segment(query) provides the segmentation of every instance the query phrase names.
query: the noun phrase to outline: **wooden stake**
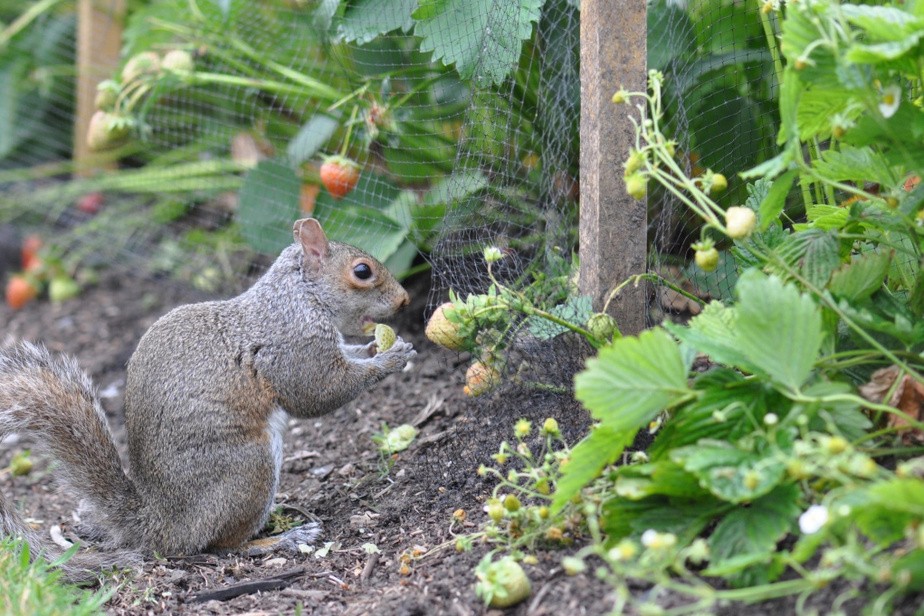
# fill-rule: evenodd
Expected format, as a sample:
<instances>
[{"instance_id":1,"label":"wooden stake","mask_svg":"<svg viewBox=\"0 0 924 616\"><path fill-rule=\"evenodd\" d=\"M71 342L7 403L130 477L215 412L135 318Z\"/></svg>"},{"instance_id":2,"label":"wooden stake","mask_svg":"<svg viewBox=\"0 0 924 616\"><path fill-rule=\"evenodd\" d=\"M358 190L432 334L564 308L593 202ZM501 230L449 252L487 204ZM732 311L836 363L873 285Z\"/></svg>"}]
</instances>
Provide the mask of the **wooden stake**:
<instances>
[{"instance_id":1,"label":"wooden stake","mask_svg":"<svg viewBox=\"0 0 924 616\"><path fill-rule=\"evenodd\" d=\"M122 27L126 9L126 0L78 0L77 53L76 108L74 130L73 160L75 164L75 176L86 177L101 169L115 167L113 162L102 163L88 148L86 137L88 124L95 110L96 87L99 82L112 76L119 63L120 48L122 43Z\"/></svg>"},{"instance_id":2,"label":"wooden stake","mask_svg":"<svg viewBox=\"0 0 924 616\"><path fill-rule=\"evenodd\" d=\"M623 179L623 164L634 141L634 128L628 118L633 109L611 102L612 94L621 87L631 91L643 91L646 86L646 0L581 0L581 75L580 170L580 288L582 293L593 296L595 308L599 310L612 289L632 275L645 272L647 261L647 203L627 196ZM624 334L637 334L646 325L646 297L644 285L635 288L628 286L610 305L609 310Z\"/></svg>"}]
</instances>

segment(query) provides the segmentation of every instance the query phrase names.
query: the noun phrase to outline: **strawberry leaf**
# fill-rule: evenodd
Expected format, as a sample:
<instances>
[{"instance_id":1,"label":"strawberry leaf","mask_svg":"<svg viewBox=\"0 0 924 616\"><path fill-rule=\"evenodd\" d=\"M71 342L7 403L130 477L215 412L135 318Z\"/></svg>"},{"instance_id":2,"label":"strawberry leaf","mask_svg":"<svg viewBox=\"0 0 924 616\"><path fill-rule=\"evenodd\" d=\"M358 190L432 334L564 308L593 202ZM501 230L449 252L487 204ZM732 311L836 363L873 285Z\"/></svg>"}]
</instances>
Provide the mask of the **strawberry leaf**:
<instances>
[{"instance_id":1,"label":"strawberry leaf","mask_svg":"<svg viewBox=\"0 0 924 616\"><path fill-rule=\"evenodd\" d=\"M737 288L739 301L736 305L737 318L735 324L738 334L737 347L750 365L790 391L797 391L808 378L819 351L822 340L821 310L809 296L800 293L794 285L785 283L776 276L767 276L757 270L749 270L740 277Z\"/></svg>"},{"instance_id":2,"label":"strawberry leaf","mask_svg":"<svg viewBox=\"0 0 924 616\"><path fill-rule=\"evenodd\" d=\"M603 468L617 459L627 445L631 443L639 429L647 424L663 409L678 403L693 395L686 382L687 369L678 346L663 329L652 329L642 333L637 337L622 338L602 349L597 357L588 360L586 369L575 377L575 395L601 424L573 449L570 461L565 467L553 501L553 509L558 510L583 487L599 475Z\"/></svg>"},{"instance_id":3,"label":"strawberry leaf","mask_svg":"<svg viewBox=\"0 0 924 616\"><path fill-rule=\"evenodd\" d=\"M357 0L348 5L338 29L339 36L344 42L364 44L370 42L378 36L399 29L404 32L409 32L414 24L411 15L417 5L417 0Z\"/></svg>"},{"instance_id":4,"label":"strawberry leaf","mask_svg":"<svg viewBox=\"0 0 924 616\"><path fill-rule=\"evenodd\" d=\"M754 557L756 561L765 562L769 560L777 543L793 528L795 520L800 513L799 500L799 490L792 484L778 487L764 497L757 499L747 507L736 508L719 522L709 539L711 562L707 575L734 575L748 566L747 559L738 559L746 555Z\"/></svg>"},{"instance_id":5,"label":"strawberry leaf","mask_svg":"<svg viewBox=\"0 0 924 616\"><path fill-rule=\"evenodd\" d=\"M850 263L835 271L831 277L829 289L836 297L850 301L855 302L867 299L881 287L889 270L892 253L887 251L869 252L856 258Z\"/></svg>"},{"instance_id":6,"label":"strawberry leaf","mask_svg":"<svg viewBox=\"0 0 924 616\"><path fill-rule=\"evenodd\" d=\"M312 158L330 139L340 124L335 118L322 114L317 114L302 126L298 133L288 144L287 153L289 160L293 165L298 165Z\"/></svg>"},{"instance_id":7,"label":"strawberry leaf","mask_svg":"<svg viewBox=\"0 0 924 616\"><path fill-rule=\"evenodd\" d=\"M292 242L291 226L293 221L299 218L300 210L299 202L301 182L291 167L276 160L263 160L246 175L239 194L239 205L236 216L243 238L254 250L267 254L276 254Z\"/></svg>"},{"instance_id":8,"label":"strawberry leaf","mask_svg":"<svg viewBox=\"0 0 924 616\"><path fill-rule=\"evenodd\" d=\"M477 88L501 83L515 66L520 55L522 42L530 36L534 25L539 19L543 0L515 0L498 4L495 0L421 0L413 16L418 21L414 33L422 39L419 47L422 52L432 51L434 60L441 60L446 65L454 65L462 79L473 79Z\"/></svg>"}]
</instances>

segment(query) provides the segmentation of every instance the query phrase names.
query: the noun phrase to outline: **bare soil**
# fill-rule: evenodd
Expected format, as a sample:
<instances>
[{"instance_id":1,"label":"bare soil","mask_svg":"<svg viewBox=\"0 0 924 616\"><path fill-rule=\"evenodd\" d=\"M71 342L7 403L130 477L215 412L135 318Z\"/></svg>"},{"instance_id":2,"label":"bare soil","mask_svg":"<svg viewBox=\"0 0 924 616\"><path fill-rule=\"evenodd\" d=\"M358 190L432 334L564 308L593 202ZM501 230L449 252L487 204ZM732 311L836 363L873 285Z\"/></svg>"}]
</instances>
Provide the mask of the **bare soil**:
<instances>
[{"instance_id":1,"label":"bare soil","mask_svg":"<svg viewBox=\"0 0 924 616\"><path fill-rule=\"evenodd\" d=\"M262 557L205 555L146 563L140 570L118 576L123 583L107 607L111 614L335 614L356 615L490 614L474 594L474 567L489 548L479 544L469 553L456 553L453 532L471 532L484 517L482 507L493 485L477 476L475 470L508 434L520 415L538 421L553 415L575 437L587 427L588 417L568 396L519 397L506 391L474 404L461 393L466 359L433 346L422 335L429 281L422 277L409 285L414 302L395 325L398 333L415 344L419 354L408 371L391 377L340 410L316 420L292 420L286 441L278 502L288 514L314 516L324 525L319 547L326 553L294 557L276 554ZM208 298L167 281L110 274L77 299L57 305L40 300L17 312L0 305L0 335L41 341L53 350L75 355L100 388L117 444L124 451L125 439L121 415L126 363L144 330L175 305ZM615 600L608 586L591 575L565 576L560 565L562 550L538 550L538 564L525 567L533 583L532 597L509 613L572 615L609 613ZM76 503L73 498L56 490L49 478L47 461L38 458L33 472L23 477L0 476L0 489L20 503L24 513L44 530L57 523L68 533ZM370 438L384 425L414 424L422 430L413 445L394 459L383 460ZM30 443L11 438L0 444L0 468ZM792 614L792 601L742 608L753 614ZM458 508L468 512L468 527L451 529L451 515ZM840 591L815 599L823 614ZM717 613L737 614L741 607L717 607ZM380 553L368 554L368 544L376 546Z\"/></svg>"}]
</instances>

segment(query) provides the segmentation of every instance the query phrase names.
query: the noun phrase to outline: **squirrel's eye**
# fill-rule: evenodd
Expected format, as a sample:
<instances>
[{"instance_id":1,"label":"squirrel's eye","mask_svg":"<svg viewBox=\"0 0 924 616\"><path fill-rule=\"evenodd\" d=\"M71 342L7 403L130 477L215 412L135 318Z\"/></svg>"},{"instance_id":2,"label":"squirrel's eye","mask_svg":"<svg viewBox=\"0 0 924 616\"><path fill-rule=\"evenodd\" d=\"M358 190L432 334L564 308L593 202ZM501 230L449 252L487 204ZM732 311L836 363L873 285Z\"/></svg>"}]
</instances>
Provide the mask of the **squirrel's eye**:
<instances>
[{"instance_id":1,"label":"squirrel's eye","mask_svg":"<svg viewBox=\"0 0 924 616\"><path fill-rule=\"evenodd\" d=\"M368 280L372 275L372 270L370 266L366 263L357 263L353 268L353 272L356 277L360 280Z\"/></svg>"}]
</instances>

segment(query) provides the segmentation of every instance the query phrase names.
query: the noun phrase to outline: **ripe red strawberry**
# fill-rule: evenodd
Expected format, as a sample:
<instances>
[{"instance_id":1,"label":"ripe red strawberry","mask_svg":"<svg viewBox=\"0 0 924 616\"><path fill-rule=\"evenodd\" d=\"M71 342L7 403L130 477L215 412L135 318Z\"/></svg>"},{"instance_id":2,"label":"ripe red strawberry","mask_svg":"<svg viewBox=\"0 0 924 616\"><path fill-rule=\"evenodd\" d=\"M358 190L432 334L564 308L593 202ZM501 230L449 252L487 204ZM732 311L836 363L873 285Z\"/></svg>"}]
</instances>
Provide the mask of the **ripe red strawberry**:
<instances>
[{"instance_id":1,"label":"ripe red strawberry","mask_svg":"<svg viewBox=\"0 0 924 616\"><path fill-rule=\"evenodd\" d=\"M105 200L103 193L98 191L83 194L76 202L76 208L82 213L90 215L95 215L101 210Z\"/></svg>"},{"instance_id":2,"label":"ripe red strawberry","mask_svg":"<svg viewBox=\"0 0 924 616\"><path fill-rule=\"evenodd\" d=\"M42 246L43 242L39 235L33 234L25 237L22 243L21 250L21 265L24 270L29 270L34 268L40 261L38 257L38 253Z\"/></svg>"},{"instance_id":3,"label":"ripe red strawberry","mask_svg":"<svg viewBox=\"0 0 924 616\"><path fill-rule=\"evenodd\" d=\"M360 172L359 167L354 161L342 156L333 156L325 159L320 169L320 179L330 194L336 199L341 199L352 191L358 182Z\"/></svg>"},{"instance_id":4,"label":"ripe red strawberry","mask_svg":"<svg viewBox=\"0 0 924 616\"><path fill-rule=\"evenodd\" d=\"M37 296L38 292L37 288L26 276L20 275L13 275L8 282L5 291L5 298L8 305L15 310L20 309Z\"/></svg>"}]
</instances>

